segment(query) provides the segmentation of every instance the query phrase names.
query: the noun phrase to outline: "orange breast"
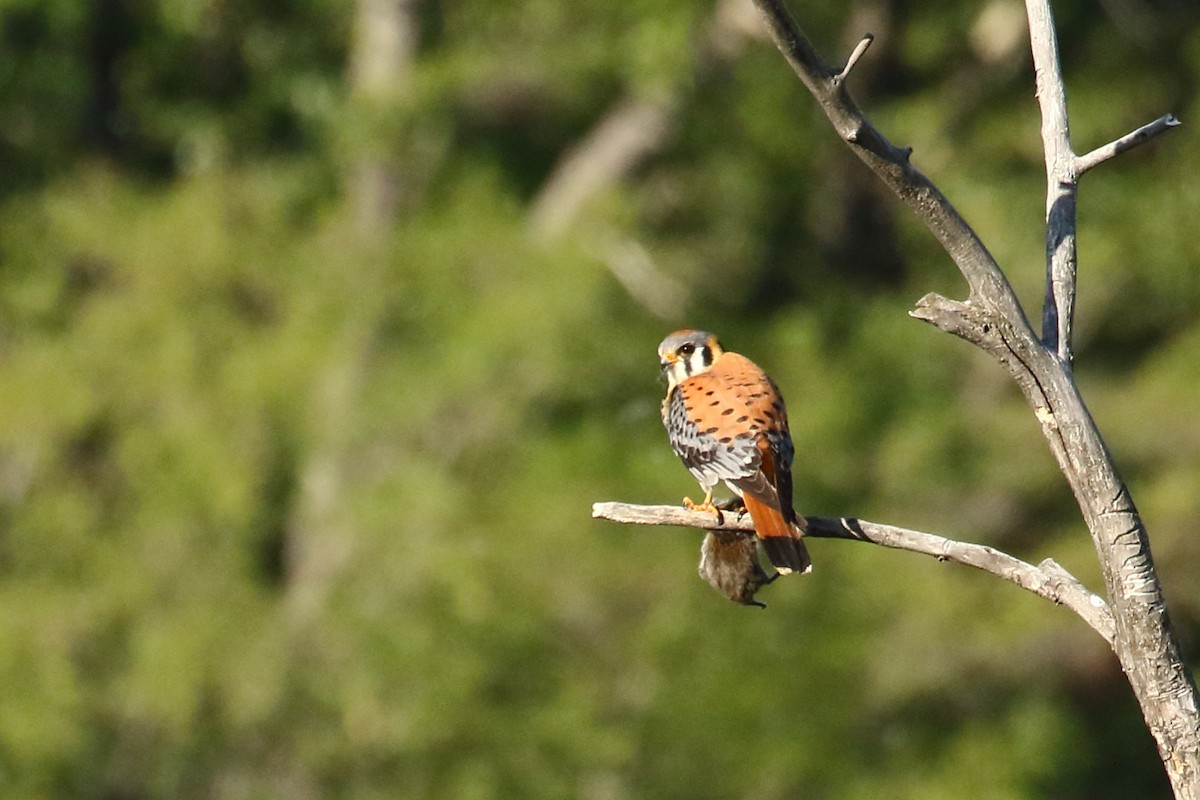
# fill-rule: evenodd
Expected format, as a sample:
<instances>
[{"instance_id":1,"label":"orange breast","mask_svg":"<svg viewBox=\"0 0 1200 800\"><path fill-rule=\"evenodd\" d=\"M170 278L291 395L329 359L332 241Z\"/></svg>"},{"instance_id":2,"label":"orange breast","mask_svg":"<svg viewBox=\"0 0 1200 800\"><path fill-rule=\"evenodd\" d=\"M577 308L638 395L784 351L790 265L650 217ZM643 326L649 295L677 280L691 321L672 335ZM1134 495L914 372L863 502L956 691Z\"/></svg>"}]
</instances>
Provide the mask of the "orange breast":
<instances>
[{"instance_id":1,"label":"orange breast","mask_svg":"<svg viewBox=\"0 0 1200 800\"><path fill-rule=\"evenodd\" d=\"M709 371L696 375L680 384L679 388L690 417L701 432L710 432L719 439L759 433L787 433L786 410L778 389L759 367L745 357L735 353L724 353Z\"/></svg>"}]
</instances>

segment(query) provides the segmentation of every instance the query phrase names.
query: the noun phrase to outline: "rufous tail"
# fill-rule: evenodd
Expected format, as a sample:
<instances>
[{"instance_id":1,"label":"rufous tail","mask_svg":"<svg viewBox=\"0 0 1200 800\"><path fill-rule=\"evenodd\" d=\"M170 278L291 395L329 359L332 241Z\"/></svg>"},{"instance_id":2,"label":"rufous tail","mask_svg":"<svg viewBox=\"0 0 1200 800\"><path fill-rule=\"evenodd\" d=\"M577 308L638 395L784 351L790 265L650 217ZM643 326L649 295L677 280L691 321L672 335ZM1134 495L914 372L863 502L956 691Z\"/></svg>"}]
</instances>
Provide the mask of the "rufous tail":
<instances>
[{"instance_id":1,"label":"rufous tail","mask_svg":"<svg viewBox=\"0 0 1200 800\"><path fill-rule=\"evenodd\" d=\"M781 573L805 573L811 570L811 559L801 538L802 533L798 525L787 520L778 508L755 499L749 492L744 492L743 498L765 552L774 567Z\"/></svg>"}]
</instances>

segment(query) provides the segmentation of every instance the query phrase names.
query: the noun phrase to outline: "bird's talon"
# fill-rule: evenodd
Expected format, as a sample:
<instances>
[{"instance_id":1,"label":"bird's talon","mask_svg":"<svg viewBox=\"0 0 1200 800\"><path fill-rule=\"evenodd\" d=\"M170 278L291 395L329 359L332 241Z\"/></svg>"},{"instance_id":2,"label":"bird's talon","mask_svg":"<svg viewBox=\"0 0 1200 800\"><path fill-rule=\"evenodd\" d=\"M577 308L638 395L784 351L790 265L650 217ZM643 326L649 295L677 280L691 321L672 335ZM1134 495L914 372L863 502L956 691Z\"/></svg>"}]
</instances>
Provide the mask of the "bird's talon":
<instances>
[{"instance_id":1,"label":"bird's talon","mask_svg":"<svg viewBox=\"0 0 1200 800\"><path fill-rule=\"evenodd\" d=\"M735 495L717 504L722 511L737 511L739 516L745 512L745 505L743 499Z\"/></svg>"},{"instance_id":2,"label":"bird's talon","mask_svg":"<svg viewBox=\"0 0 1200 800\"><path fill-rule=\"evenodd\" d=\"M697 503L691 500L689 496L683 499L683 506L689 510L707 512L712 513L720 519L721 517L721 511L717 506L712 503L711 498L707 498L702 503Z\"/></svg>"}]
</instances>

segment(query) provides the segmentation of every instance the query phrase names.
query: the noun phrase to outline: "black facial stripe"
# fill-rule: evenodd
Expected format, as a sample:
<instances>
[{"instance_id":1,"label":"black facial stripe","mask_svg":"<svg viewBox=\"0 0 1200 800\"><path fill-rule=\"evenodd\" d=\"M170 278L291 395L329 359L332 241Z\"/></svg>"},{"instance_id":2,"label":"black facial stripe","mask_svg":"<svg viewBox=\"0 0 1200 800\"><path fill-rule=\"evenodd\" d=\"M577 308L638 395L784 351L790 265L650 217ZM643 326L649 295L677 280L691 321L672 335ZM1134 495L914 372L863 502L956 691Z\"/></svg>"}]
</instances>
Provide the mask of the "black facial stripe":
<instances>
[{"instance_id":1,"label":"black facial stripe","mask_svg":"<svg viewBox=\"0 0 1200 800\"><path fill-rule=\"evenodd\" d=\"M705 345L700 348L702 358L704 367L706 368L711 366L713 362L713 351L709 346Z\"/></svg>"}]
</instances>

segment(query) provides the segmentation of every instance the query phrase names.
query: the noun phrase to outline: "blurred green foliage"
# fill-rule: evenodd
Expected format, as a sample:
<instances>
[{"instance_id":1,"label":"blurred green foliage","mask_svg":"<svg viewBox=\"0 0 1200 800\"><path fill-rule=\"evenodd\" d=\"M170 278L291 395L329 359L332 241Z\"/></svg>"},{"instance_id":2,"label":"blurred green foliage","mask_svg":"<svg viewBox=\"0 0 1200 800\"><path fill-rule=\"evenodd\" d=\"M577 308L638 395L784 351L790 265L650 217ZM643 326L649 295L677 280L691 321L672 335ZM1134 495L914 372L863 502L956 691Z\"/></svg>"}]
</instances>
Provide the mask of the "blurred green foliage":
<instances>
[{"instance_id":1,"label":"blurred green foliage","mask_svg":"<svg viewBox=\"0 0 1200 800\"><path fill-rule=\"evenodd\" d=\"M715 12L708 2L431 1L416 5L419 36L394 93L367 101L352 88L356 9L340 2L0 1L0 715L0 796L38 798L787 798L1121 798L1165 795L1161 766L1117 665L1100 640L1070 615L999 581L918 557L839 542L813 542L814 575L771 586L765 613L730 605L695 577L699 536L689 530L635 531L589 520L591 501L672 502L695 489L660 430L654 346L673 327L708 327L771 371L790 401L801 512L856 515L993 544L1030 560L1053 556L1097 588L1095 558L1070 496L1016 390L986 357L904 315L923 292L962 293L954 267L840 144L775 51L759 41L715 62L699 57ZM1087 176L1080 209L1079 379L1147 521L1174 618L1189 655L1200 653L1200 559L1192 520L1200 471L1200 246L1195 243L1200 12L1185 0L1098 3L1057 3L1076 145L1081 153L1170 110L1188 126ZM1043 178L1032 77L1016 0L922 6L881 0L794 11L832 60L869 25L880 37L850 82L876 120L945 190L998 256L1035 317L1041 294ZM662 104L672 114L667 136L628 175L597 192L561 237L531 234L530 209L565 157L622 97ZM656 316L615 277L603 241L634 242L679 295L676 313ZM363 173L397 187L381 223L362 202Z\"/></svg>"}]
</instances>

